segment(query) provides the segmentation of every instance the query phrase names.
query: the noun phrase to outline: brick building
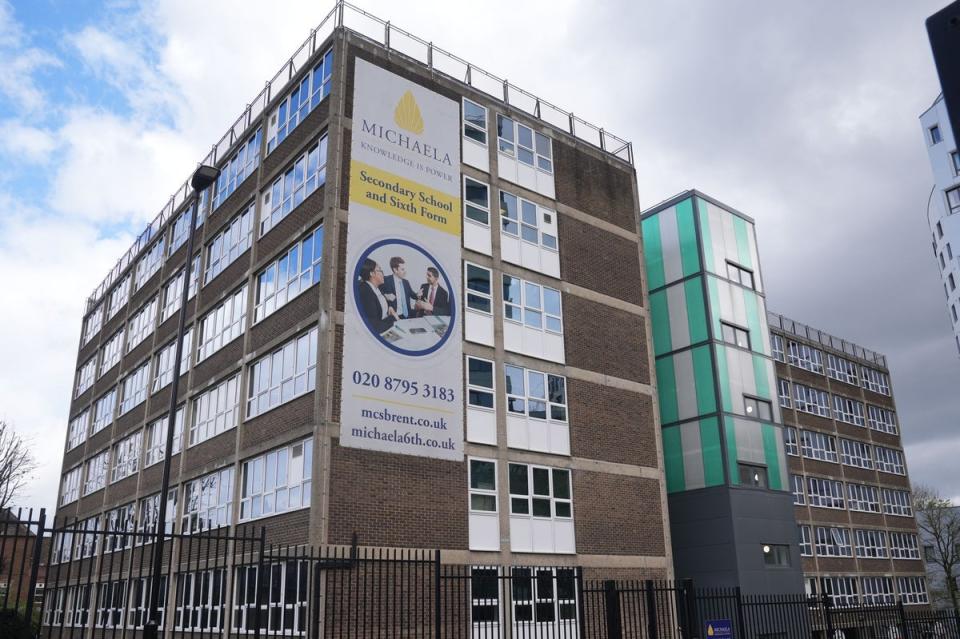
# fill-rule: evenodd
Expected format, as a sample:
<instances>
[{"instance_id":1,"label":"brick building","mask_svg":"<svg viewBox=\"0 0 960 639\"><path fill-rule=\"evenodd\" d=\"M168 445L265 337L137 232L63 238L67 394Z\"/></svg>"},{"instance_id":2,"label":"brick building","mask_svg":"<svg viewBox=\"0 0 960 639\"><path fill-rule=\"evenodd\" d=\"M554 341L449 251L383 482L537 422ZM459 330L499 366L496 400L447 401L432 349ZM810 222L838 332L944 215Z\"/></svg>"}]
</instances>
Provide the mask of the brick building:
<instances>
[{"instance_id":1,"label":"brick building","mask_svg":"<svg viewBox=\"0 0 960 639\"><path fill-rule=\"evenodd\" d=\"M830 594L837 603L892 603L897 596L907 604L929 603L917 527L911 503L911 489L886 356L774 313L768 314L772 352L776 362L778 397L787 432L785 442L807 592Z\"/></svg>"},{"instance_id":2,"label":"brick building","mask_svg":"<svg viewBox=\"0 0 960 639\"><path fill-rule=\"evenodd\" d=\"M186 261L193 258L173 462L167 527L184 533L216 527L266 526L270 542L319 545L348 543L354 531L364 547L440 548L444 560L468 564L584 566L589 577L670 578L672 573L660 435L654 404L638 203L629 145L469 65L456 79L448 66L461 61L426 45L419 60L349 29L350 7L338 6L281 73L204 161L221 169L219 180L200 197L194 256L185 255L190 214L185 186L90 298L83 321L57 514L88 530L152 530L156 520L180 295ZM403 98L388 105L410 145L418 130L432 126L425 100L456 105L456 222L463 227L457 246L464 287L450 290L460 303L462 380L449 379L464 428L456 460L390 452L342 444L341 419L344 349L359 288L346 254L354 206L350 166L354 137L370 133L356 121L355 91L359 68L412 90L420 108ZM563 113L556 127L546 114Z\"/></svg>"}]
</instances>

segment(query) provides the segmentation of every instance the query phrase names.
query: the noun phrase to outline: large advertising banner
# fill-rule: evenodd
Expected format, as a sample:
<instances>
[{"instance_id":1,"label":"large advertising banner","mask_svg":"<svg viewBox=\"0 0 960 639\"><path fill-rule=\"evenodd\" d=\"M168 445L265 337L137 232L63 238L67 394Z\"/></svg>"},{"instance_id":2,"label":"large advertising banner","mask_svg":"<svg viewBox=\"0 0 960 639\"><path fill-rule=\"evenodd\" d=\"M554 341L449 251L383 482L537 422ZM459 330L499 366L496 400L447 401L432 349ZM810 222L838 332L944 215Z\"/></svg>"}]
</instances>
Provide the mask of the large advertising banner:
<instances>
[{"instance_id":1,"label":"large advertising banner","mask_svg":"<svg viewBox=\"0 0 960 639\"><path fill-rule=\"evenodd\" d=\"M461 231L459 149L459 106L456 102L357 57L355 67L349 198L340 444L353 447L454 460L463 460L463 430L461 314Z\"/></svg>"}]
</instances>

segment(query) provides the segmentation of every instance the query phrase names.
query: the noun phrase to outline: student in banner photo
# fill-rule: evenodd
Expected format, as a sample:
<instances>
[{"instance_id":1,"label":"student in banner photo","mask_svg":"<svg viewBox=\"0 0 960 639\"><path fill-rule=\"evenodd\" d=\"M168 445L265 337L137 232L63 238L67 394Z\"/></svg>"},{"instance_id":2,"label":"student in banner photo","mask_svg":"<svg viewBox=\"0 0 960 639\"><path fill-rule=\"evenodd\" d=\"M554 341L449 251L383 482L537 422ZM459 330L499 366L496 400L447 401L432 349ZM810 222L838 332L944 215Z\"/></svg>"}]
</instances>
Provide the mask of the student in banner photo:
<instances>
[{"instance_id":1,"label":"student in banner photo","mask_svg":"<svg viewBox=\"0 0 960 639\"><path fill-rule=\"evenodd\" d=\"M378 333L382 333L392 327L398 316L396 310L392 308L380 290L384 282L384 275L382 270L375 261L368 258L364 260L360 270L360 281L357 285L359 293L360 309L370 326Z\"/></svg>"},{"instance_id":2,"label":"student in banner photo","mask_svg":"<svg viewBox=\"0 0 960 639\"><path fill-rule=\"evenodd\" d=\"M414 318L417 297L406 276L405 261L400 257L391 257L389 262L392 273L384 278L384 282L379 288L390 307L394 309L400 319Z\"/></svg>"},{"instance_id":3,"label":"student in banner photo","mask_svg":"<svg viewBox=\"0 0 960 639\"><path fill-rule=\"evenodd\" d=\"M419 300L416 305L418 312L418 317L429 315L448 316L450 313L450 302L448 292L440 285L439 278L439 273L437 269L433 267L428 267L426 274L427 282L422 285L420 291Z\"/></svg>"}]
</instances>

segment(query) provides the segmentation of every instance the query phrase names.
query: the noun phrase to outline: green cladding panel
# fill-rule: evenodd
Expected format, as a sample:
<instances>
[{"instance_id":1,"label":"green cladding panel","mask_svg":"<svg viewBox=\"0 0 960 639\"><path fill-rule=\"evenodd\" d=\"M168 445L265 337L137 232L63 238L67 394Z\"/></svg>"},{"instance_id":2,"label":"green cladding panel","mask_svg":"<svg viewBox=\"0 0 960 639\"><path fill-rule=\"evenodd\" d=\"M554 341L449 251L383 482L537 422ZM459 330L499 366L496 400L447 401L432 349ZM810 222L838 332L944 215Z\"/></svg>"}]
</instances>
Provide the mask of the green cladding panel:
<instances>
[{"instance_id":1,"label":"green cladding panel","mask_svg":"<svg viewBox=\"0 0 960 639\"><path fill-rule=\"evenodd\" d=\"M644 255L647 271L649 289L654 290L665 285L665 274L663 252L660 231L660 217L664 213L660 213L643 220L641 226L643 237Z\"/></svg>"},{"instance_id":2,"label":"green cladding panel","mask_svg":"<svg viewBox=\"0 0 960 639\"><path fill-rule=\"evenodd\" d=\"M680 421L693 419L716 412L717 406L713 369L709 344L681 351L656 359L656 367L661 423L667 425Z\"/></svg>"},{"instance_id":3,"label":"green cladding panel","mask_svg":"<svg viewBox=\"0 0 960 639\"><path fill-rule=\"evenodd\" d=\"M701 268L693 203L692 198L688 198L673 206L643 219L641 226L649 287L653 291L699 272Z\"/></svg>"},{"instance_id":4,"label":"green cladding panel","mask_svg":"<svg viewBox=\"0 0 960 639\"><path fill-rule=\"evenodd\" d=\"M715 416L705 419L663 428L665 471L667 482L667 489L670 493L686 490L691 490L723 484L723 466L718 421Z\"/></svg>"}]
</instances>

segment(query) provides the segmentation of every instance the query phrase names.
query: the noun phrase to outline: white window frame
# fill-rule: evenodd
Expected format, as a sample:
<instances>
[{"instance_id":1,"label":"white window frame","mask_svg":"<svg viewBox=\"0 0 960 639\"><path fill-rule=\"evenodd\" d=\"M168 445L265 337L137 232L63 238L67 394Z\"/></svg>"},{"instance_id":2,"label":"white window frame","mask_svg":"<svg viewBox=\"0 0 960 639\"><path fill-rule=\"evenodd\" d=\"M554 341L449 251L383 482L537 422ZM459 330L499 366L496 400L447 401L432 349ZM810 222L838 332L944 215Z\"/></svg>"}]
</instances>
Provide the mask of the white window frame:
<instances>
[{"instance_id":1,"label":"white window frame","mask_svg":"<svg viewBox=\"0 0 960 639\"><path fill-rule=\"evenodd\" d=\"M183 632L220 633L225 625L225 606L227 585L226 568L221 567L204 570L177 573L174 607L174 630ZM192 623L196 618L197 624Z\"/></svg>"},{"instance_id":2,"label":"white window frame","mask_svg":"<svg viewBox=\"0 0 960 639\"><path fill-rule=\"evenodd\" d=\"M841 437L841 460L844 465L871 470L873 469L873 458L870 444L857 440L852 440Z\"/></svg>"},{"instance_id":3,"label":"white window frame","mask_svg":"<svg viewBox=\"0 0 960 639\"><path fill-rule=\"evenodd\" d=\"M204 273L204 285L208 284L251 247L255 201L251 201L248 206L229 221L206 246L206 259Z\"/></svg>"},{"instance_id":4,"label":"white window frame","mask_svg":"<svg viewBox=\"0 0 960 639\"><path fill-rule=\"evenodd\" d=\"M899 516L913 517L912 501L909 492L903 490L887 488L881 488L881 498L884 514Z\"/></svg>"},{"instance_id":5,"label":"white window frame","mask_svg":"<svg viewBox=\"0 0 960 639\"><path fill-rule=\"evenodd\" d=\"M61 480L59 506L63 506L73 502L79 498L79 494L81 479L82 466L78 465L64 472Z\"/></svg>"},{"instance_id":6,"label":"white window frame","mask_svg":"<svg viewBox=\"0 0 960 639\"><path fill-rule=\"evenodd\" d=\"M99 397L94 403L93 408L94 412L92 418L90 429L90 435L93 435L110 426L114 421L114 415L116 410L117 400L117 386L110 390Z\"/></svg>"},{"instance_id":7,"label":"white window frame","mask_svg":"<svg viewBox=\"0 0 960 639\"><path fill-rule=\"evenodd\" d=\"M512 485L508 487L510 499L510 517L523 517L569 521L574 521L573 504L572 474L570 469L558 468L539 465L510 462L509 466L524 466L527 471L527 493L514 493ZM549 487L547 494L534 494L534 473L537 469L547 471ZM567 498L559 498L555 496L555 473L566 473L568 486L571 495ZM535 499L549 504L550 515L534 514L534 504ZM557 506L565 506L569 507L570 515L559 515ZM514 508L522 501L526 503L525 512Z\"/></svg>"},{"instance_id":8,"label":"white window frame","mask_svg":"<svg viewBox=\"0 0 960 639\"><path fill-rule=\"evenodd\" d=\"M253 418L315 390L318 341L318 327L315 326L280 346L272 352L253 362L249 367L246 420Z\"/></svg>"},{"instance_id":9,"label":"white window frame","mask_svg":"<svg viewBox=\"0 0 960 639\"><path fill-rule=\"evenodd\" d=\"M906 476L906 472L904 456L902 451L878 445L874 445L874 456L876 468L879 472L882 472Z\"/></svg>"},{"instance_id":10,"label":"white window frame","mask_svg":"<svg viewBox=\"0 0 960 639\"><path fill-rule=\"evenodd\" d=\"M500 215L500 230L502 234L519 239L524 242L555 253L559 251L558 244L560 239L556 236L547 233L541 229L541 217L548 215L556 217L556 211L539 205L532 201L509 192L503 189L499 189ZM505 203L511 199L515 199L514 213L515 217L510 217L510 207ZM533 222L525 215L529 210L531 206L533 211ZM536 237L535 241L524 232L532 231ZM512 225L516 227L516 231L509 230Z\"/></svg>"},{"instance_id":11,"label":"white window frame","mask_svg":"<svg viewBox=\"0 0 960 639\"><path fill-rule=\"evenodd\" d=\"M835 437L818 431L806 430L800 430L800 434L801 452L803 457L811 459L833 463L839 463L836 441Z\"/></svg>"},{"instance_id":12,"label":"white window frame","mask_svg":"<svg viewBox=\"0 0 960 639\"><path fill-rule=\"evenodd\" d=\"M180 308L182 300L183 284L185 268L181 268L176 275L165 284L163 292L163 304L160 322L162 323L174 315ZM195 258L191 267L191 279L188 294L188 301L195 296L199 279L200 263L201 256L199 252L193 257Z\"/></svg>"},{"instance_id":13,"label":"white window frame","mask_svg":"<svg viewBox=\"0 0 960 639\"><path fill-rule=\"evenodd\" d=\"M843 510L845 506L843 483L839 481L817 477L807 476L807 493L810 506L831 509Z\"/></svg>"},{"instance_id":14,"label":"white window frame","mask_svg":"<svg viewBox=\"0 0 960 639\"><path fill-rule=\"evenodd\" d=\"M864 407L863 403L843 396L834 394L833 397L833 408L834 418L839 421L859 426L865 426Z\"/></svg>"},{"instance_id":15,"label":"white window frame","mask_svg":"<svg viewBox=\"0 0 960 639\"><path fill-rule=\"evenodd\" d=\"M71 420L68 426L67 442L66 451L73 450L82 444L86 439L89 426L90 410L91 409L87 408Z\"/></svg>"},{"instance_id":16,"label":"white window frame","mask_svg":"<svg viewBox=\"0 0 960 639\"><path fill-rule=\"evenodd\" d=\"M138 430L137 432L125 438L113 445L113 450L111 458L110 484L115 483L136 474L139 470L143 439L143 430Z\"/></svg>"},{"instance_id":17,"label":"white window frame","mask_svg":"<svg viewBox=\"0 0 960 639\"><path fill-rule=\"evenodd\" d=\"M85 497L106 487L109 464L109 448L106 448L85 461L84 465L82 495L80 495Z\"/></svg>"},{"instance_id":18,"label":"white window frame","mask_svg":"<svg viewBox=\"0 0 960 639\"><path fill-rule=\"evenodd\" d=\"M497 460L470 456L468 460L468 504L469 512L473 514L494 515L499 512L499 503L497 489L498 478L497 473ZM475 464L490 464L493 469L493 488L485 488L477 484L474 480ZM489 508L484 505L490 503L491 496L493 508Z\"/></svg>"},{"instance_id":19,"label":"white window frame","mask_svg":"<svg viewBox=\"0 0 960 639\"><path fill-rule=\"evenodd\" d=\"M856 557L860 558L875 559L887 559L889 555L887 545L887 534L885 530L869 529L855 529Z\"/></svg>"},{"instance_id":20,"label":"white window frame","mask_svg":"<svg viewBox=\"0 0 960 639\"><path fill-rule=\"evenodd\" d=\"M833 379L847 383L856 386L860 385L857 373L857 366L852 362L840 356L827 352L827 375Z\"/></svg>"},{"instance_id":21,"label":"white window frame","mask_svg":"<svg viewBox=\"0 0 960 639\"><path fill-rule=\"evenodd\" d=\"M466 368L467 404L469 408L495 412L496 406L495 361L473 356L467 356L467 364ZM490 384L489 386L473 379L471 375L471 369L470 365L471 361L478 362L490 367ZM489 398L489 406L482 403L478 403L473 400L474 394L482 395Z\"/></svg>"},{"instance_id":22,"label":"white window frame","mask_svg":"<svg viewBox=\"0 0 960 639\"><path fill-rule=\"evenodd\" d=\"M283 561L275 561L264 564L266 583L272 584L262 595L260 606L261 635L304 636L308 625L307 615L308 605L307 595L311 578L310 561L305 559L288 558ZM233 628L236 633L248 634L253 632L257 607L257 589L252 585L257 583L258 565L235 566L235 578L233 608ZM290 592L294 597L288 599Z\"/></svg>"},{"instance_id":23,"label":"white window frame","mask_svg":"<svg viewBox=\"0 0 960 639\"><path fill-rule=\"evenodd\" d=\"M515 364L504 364L504 385L507 402L506 409L508 414L520 415L530 419L568 424L567 380L564 376L523 367ZM563 402L555 402L550 400L550 378L555 378L563 385ZM512 388L511 379L508 373L508 369L514 369L521 372L523 387L522 392L518 393ZM542 376L544 392L543 396L530 395L530 379ZM530 407L533 402L543 404L544 410L544 417L531 414ZM555 409L563 415L555 418ZM522 411L514 407L522 404Z\"/></svg>"},{"instance_id":24,"label":"white window frame","mask_svg":"<svg viewBox=\"0 0 960 639\"><path fill-rule=\"evenodd\" d=\"M520 278L516 276L503 273L503 307L504 321L520 324L526 328L556 334L563 335L562 299L562 293L557 289ZM556 294L560 314L547 313L545 307L545 290ZM516 302L507 299L508 279L519 282L520 299ZM530 301L528 287L536 288L538 292L537 307L529 306ZM527 319L528 315L540 315L538 324L530 324ZM549 318L559 323L559 330L554 328L548 328L546 324ZM508 315L508 309L516 309L520 319Z\"/></svg>"},{"instance_id":25,"label":"white window frame","mask_svg":"<svg viewBox=\"0 0 960 639\"><path fill-rule=\"evenodd\" d=\"M102 303L96 307L94 311L85 318L82 333L82 341L83 345L87 345L100 330L103 322L104 308L104 304Z\"/></svg>"},{"instance_id":26,"label":"white window frame","mask_svg":"<svg viewBox=\"0 0 960 639\"><path fill-rule=\"evenodd\" d=\"M176 340L161 348L153 358L153 366L154 374L151 389L154 394L171 383L173 378L172 363L176 349ZM185 330L184 334L179 373L181 377L189 371L191 364L193 330L192 326Z\"/></svg>"},{"instance_id":27,"label":"white window frame","mask_svg":"<svg viewBox=\"0 0 960 639\"><path fill-rule=\"evenodd\" d=\"M91 358L86 361L80 368L77 373L74 398L78 397L93 385L96 375L96 370L97 358L95 353Z\"/></svg>"},{"instance_id":28,"label":"white window frame","mask_svg":"<svg viewBox=\"0 0 960 639\"><path fill-rule=\"evenodd\" d=\"M853 546L851 540L850 529L844 527L830 526L816 526L814 530L816 555L821 558L828 557L843 557L848 558L853 557Z\"/></svg>"},{"instance_id":29,"label":"white window frame","mask_svg":"<svg viewBox=\"0 0 960 639\"><path fill-rule=\"evenodd\" d=\"M204 315L198 323L199 329L197 343L197 359L198 363L211 355L242 335L246 325L247 299L247 286L245 283L240 289L228 295L221 303Z\"/></svg>"},{"instance_id":30,"label":"white window frame","mask_svg":"<svg viewBox=\"0 0 960 639\"><path fill-rule=\"evenodd\" d=\"M216 182L214 195L212 201L212 211L218 209L248 177L253 174L260 163L260 155L262 135L262 127L258 127L256 131L243 142L232 155L222 166Z\"/></svg>"},{"instance_id":31,"label":"white window frame","mask_svg":"<svg viewBox=\"0 0 960 639\"><path fill-rule=\"evenodd\" d=\"M231 525L234 483L234 468L229 466L184 483L183 492L183 511L181 517L181 534L191 534Z\"/></svg>"},{"instance_id":32,"label":"white window frame","mask_svg":"<svg viewBox=\"0 0 960 639\"><path fill-rule=\"evenodd\" d=\"M511 117L497 113L498 152L515 158L520 162L532 167L541 172L552 175L553 173L552 139L528 126L522 124ZM529 132L530 136L529 146L521 143L520 138L523 131ZM541 146L541 141L546 141L546 148ZM505 135L509 127L509 135Z\"/></svg>"},{"instance_id":33,"label":"white window frame","mask_svg":"<svg viewBox=\"0 0 960 639\"><path fill-rule=\"evenodd\" d=\"M119 311L123 309L129 300L132 280L132 276L129 272L111 291L109 295L107 314L107 320L112 319Z\"/></svg>"},{"instance_id":34,"label":"white window frame","mask_svg":"<svg viewBox=\"0 0 960 639\"><path fill-rule=\"evenodd\" d=\"M131 579L131 594L127 627L131 629L142 629L150 616L150 592L152 585L152 577L138 577ZM166 616L167 575L161 575L158 592L159 622L159 627L163 629Z\"/></svg>"},{"instance_id":35,"label":"white window frame","mask_svg":"<svg viewBox=\"0 0 960 639\"><path fill-rule=\"evenodd\" d=\"M462 183L463 213L465 222L477 224L486 228L490 227L491 206L490 204L491 198L490 194L491 188L487 183L464 174ZM468 185L473 189L482 188L485 192L487 202L483 203L468 197ZM478 217L485 217L485 221L477 218Z\"/></svg>"},{"instance_id":36,"label":"white window frame","mask_svg":"<svg viewBox=\"0 0 960 639\"><path fill-rule=\"evenodd\" d=\"M108 534L104 535L103 548L103 553L109 553L119 550L124 550L132 547L135 528L136 514L136 502L130 502L104 512L104 531Z\"/></svg>"},{"instance_id":37,"label":"white window frame","mask_svg":"<svg viewBox=\"0 0 960 639\"><path fill-rule=\"evenodd\" d=\"M99 551L100 545L100 520L99 515L94 515L73 524L75 531L73 538L74 543L73 556L76 559L82 559L95 557Z\"/></svg>"},{"instance_id":38,"label":"white window frame","mask_svg":"<svg viewBox=\"0 0 960 639\"><path fill-rule=\"evenodd\" d=\"M847 483L847 489L848 507L850 511L873 513L881 514L882 510L880 499L880 492L877 487L863 484Z\"/></svg>"},{"instance_id":39,"label":"white window frame","mask_svg":"<svg viewBox=\"0 0 960 639\"><path fill-rule=\"evenodd\" d=\"M150 335L155 331L159 297L156 296L148 302L136 313L131 318L128 323L127 334L126 352L130 352Z\"/></svg>"},{"instance_id":40,"label":"white window frame","mask_svg":"<svg viewBox=\"0 0 960 639\"><path fill-rule=\"evenodd\" d=\"M892 577L888 576L865 576L861 578L863 602L864 605L889 605L895 603L895 597Z\"/></svg>"},{"instance_id":41,"label":"white window frame","mask_svg":"<svg viewBox=\"0 0 960 639\"><path fill-rule=\"evenodd\" d=\"M829 395L826 391L794 382L793 387L794 406L796 410L826 418L830 418L831 414Z\"/></svg>"},{"instance_id":42,"label":"white window frame","mask_svg":"<svg viewBox=\"0 0 960 639\"><path fill-rule=\"evenodd\" d=\"M97 584L97 605L94 628L114 629L123 628L125 624L125 615L127 608L126 578L104 581Z\"/></svg>"},{"instance_id":43,"label":"white window frame","mask_svg":"<svg viewBox=\"0 0 960 639\"><path fill-rule=\"evenodd\" d=\"M145 443L143 467L146 468L152 465L163 461L165 452L168 422L168 415L164 415L147 425L145 429ZM171 456L177 454L182 451L184 409L183 404L176 410L174 428L174 436Z\"/></svg>"},{"instance_id":44,"label":"white window frame","mask_svg":"<svg viewBox=\"0 0 960 639\"><path fill-rule=\"evenodd\" d=\"M801 524L802 525L798 525L800 536L799 548L801 557L813 557L813 549L811 526Z\"/></svg>"},{"instance_id":45,"label":"white window frame","mask_svg":"<svg viewBox=\"0 0 960 639\"><path fill-rule=\"evenodd\" d=\"M275 260L258 273L256 277L254 323L261 321L320 281L322 274L324 228L322 224L309 232ZM306 252L309 244L310 251L309 260Z\"/></svg>"},{"instance_id":46,"label":"white window frame","mask_svg":"<svg viewBox=\"0 0 960 639\"><path fill-rule=\"evenodd\" d=\"M896 416L895 412L889 409L869 404L867 406L867 413L868 417L867 422L869 428L877 431L895 435L898 434L898 429Z\"/></svg>"},{"instance_id":47,"label":"white window frame","mask_svg":"<svg viewBox=\"0 0 960 639\"><path fill-rule=\"evenodd\" d=\"M784 444L786 455L798 457L800 456L799 436L797 427L788 426L784 426Z\"/></svg>"},{"instance_id":48,"label":"white window frame","mask_svg":"<svg viewBox=\"0 0 960 639\"><path fill-rule=\"evenodd\" d=\"M314 144L298 157L263 191L259 235L263 236L273 228L292 211L296 208L321 186L325 185L327 156L327 134L325 131ZM302 175L302 181L297 181L297 174ZM310 167L315 158L315 165Z\"/></svg>"},{"instance_id":49,"label":"white window frame","mask_svg":"<svg viewBox=\"0 0 960 639\"><path fill-rule=\"evenodd\" d=\"M861 366L861 387L886 396L890 396L889 376L887 374L867 366Z\"/></svg>"},{"instance_id":50,"label":"white window frame","mask_svg":"<svg viewBox=\"0 0 960 639\"><path fill-rule=\"evenodd\" d=\"M462 100L462 136L477 144L487 147L488 143L489 111L486 107L465 97ZM472 119L467 117L467 105L469 104L483 112L483 125L482 127ZM482 135L482 140L477 138ZM473 132L472 136L468 131Z\"/></svg>"},{"instance_id":51,"label":"white window frame","mask_svg":"<svg viewBox=\"0 0 960 639\"><path fill-rule=\"evenodd\" d=\"M788 350L788 362L792 365L814 373L823 374L824 370L823 365L823 353L818 349L804 343L791 340L787 342Z\"/></svg>"},{"instance_id":52,"label":"white window frame","mask_svg":"<svg viewBox=\"0 0 960 639\"><path fill-rule=\"evenodd\" d=\"M755 291L755 277L753 271L737 263L728 260L726 261L727 269L727 275L728 279L743 286Z\"/></svg>"},{"instance_id":53,"label":"white window frame","mask_svg":"<svg viewBox=\"0 0 960 639\"><path fill-rule=\"evenodd\" d=\"M239 521L244 522L269 517L310 507L313 458L313 439L311 437L273 450L242 462L239 485L240 491L240 502Z\"/></svg>"},{"instance_id":54,"label":"white window frame","mask_svg":"<svg viewBox=\"0 0 960 639\"><path fill-rule=\"evenodd\" d=\"M909 605L919 605L928 604L929 601L925 578L921 576L897 576L897 583L898 592L904 604Z\"/></svg>"},{"instance_id":55,"label":"white window frame","mask_svg":"<svg viewBox=\"0 0 960 639\"><path fill-rule=\"evenodd\" d=\"M333 50L331 46L324 54L317 63L284 98L271 114L267 137L267 154L271 153L293 130L303 122L307 115L329 95L331 86L333 62ZM281 110L285 116L285 121L281 122ZM296 96L297 102L294 109L293 101Z\"/></svg>"},{"instance_id":56,"label":"white window frame","mask_svg":"<svg viewBox=\"0 0 960 639\"><path fill-rule=\"evenodd\" d=\"M236 427L239 421L240 405L240 374L238 373L208 388L193 399L192 415L188 436L188 447L194 446L212 438Z\"/></svg>"},{"instance_id":57,"label":"white window frame","mask_svg":"<svg viewBox=\"0 0 960 639\"><path fill-rule=\"evenodd\" d=\"M786 358L784 348L784 341L782 336L775 333L770 333L771 352L774 359L781 362L786 362Z\"/></svg>"},{"instance_id":58,"label":"white window frame","mask_svg":"<svg viewBox=\"0 0 960 639\"><path fill-rule=\"evenodd\" d=\"M792 408L792 399L790 389L790 382L787 380L782 378L778 378L778 395L779 405L784 408Z\"/></svg>"},{"instance_id":59,"label":"white window frame","mask_svg":"<svg viewBox=\"0 0 960 639\"><path fill-rule=\"evenodd\" d=\"M174 254L181 246L185 244L188 238L188 233L192 209L192 206L188 206L185 210L180 213L170 225L170 241L168 249L168 257Z\"/></svg>"},{"instance_id":60,"label":"white window frame","mask_svg":"<svg viewBox=\"0 0 960 639\"><path fill-rule=\"evenodd\" d=\"M137 510L136 530L138 534L135 541L136 545L140 545L152 543L156 536L157 524L157 519L159 515L159 506L160 492L142 498L138 501ZM164 531L168 533L173 533L177 516L178 488L171 488L168 492Z\"/></svg>"},{"instance_id":61,"label":"white window frame","mask_svg":"<svg viewBox=\"0 0 960 639\"><path fill-rule=\"evenodd\" d=\"M805 481L803 475L791 474L791 483L793 499L793 505L806 505L806 500L804 488Z\"/></svg>"},{"instance_id":62,"label":"white window frame","mask_svg":"<svg viewBox=\"0 0 960 639\"><path fill-rule=\"evenodd\" d=\"M142 403L145 402L148 394L149 382L150 361L148 360L125 377L120 385L121 391L121 400L118 415L123 415Z\"/></svg>"},{"instance_id":63,"label":"white window frame","mask_svg":"<svg viewBox=\"0 0 960 639\"><path fill-rule=\"evenodd\" d=\"M164 238L162 235L145 253L142 259L137 263L135 277L135 290L139 290L161 267L163 263L165 254L165 243Z\"/></svg>"},{"instance_id":64,"label":"white window frame","mask_svg":"<svg viewBox=\"0 0 960 639\"><path fill-rule=\"evenodd\" d=\"M821 591L829 596L834 606L854 606L859 604L858 582L858 578L854 576L834 576L830 577L820 577Z\"/></svg>"},{"instance_id":65,"label":"white window frame","mask_svg":"<svg viewBox=\"0 0 960 639\"><path fill-rule=\"evenodd\" d=\"M125 331L125 327L121 327L118 331L111 336L103 346L98 377L101 377L119 363L122 356Z\"/></svg>"},{"instance_id":66,"label":"white window frame","mask_svg":"<svg viewBox=\"0 0 960 639\"><path fill-rule=\"evenodd\" d=\"M474 263L465 261L464 264L464 276L465 298L466 307L473 312L480 313L485 315L492 316L493 312L493 273L491 269ZM472 268L486 273L488 278L489 290L485 291L471 284L474 280L470 278L470 272Z\"/></svg>"}]
</instances>

